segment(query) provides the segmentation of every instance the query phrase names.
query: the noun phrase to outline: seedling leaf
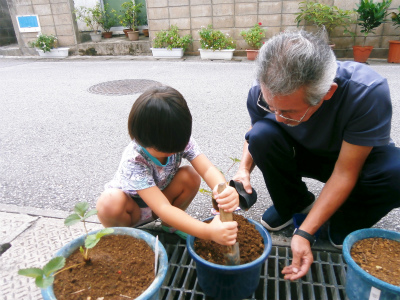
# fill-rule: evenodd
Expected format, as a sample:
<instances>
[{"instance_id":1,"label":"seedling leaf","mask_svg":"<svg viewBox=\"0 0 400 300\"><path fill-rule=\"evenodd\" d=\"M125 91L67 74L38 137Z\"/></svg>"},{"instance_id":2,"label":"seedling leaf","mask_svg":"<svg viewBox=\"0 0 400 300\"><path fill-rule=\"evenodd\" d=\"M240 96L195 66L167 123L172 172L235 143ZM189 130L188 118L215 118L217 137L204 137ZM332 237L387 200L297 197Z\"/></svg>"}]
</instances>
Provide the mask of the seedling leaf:
<instances>
[{"instance_id":1,"label":"seedling leaf","mask_svg":"<svg viewBox=\"0 0 400 300\"><path fill-rule=\"evenodd\" d=\"M38 287L44 289L51 285L54 281L54 277L52 276L50 277L44 277L46 278L40 277L36 277L36 278L35 282Z\"/></svg>"},{"instance_id":2,"label":"seedling leaf","mask_svg":"<svg viewBox=\"0 0 400 300\"><path fill-rule=\"evenodd\" d=\"M44 273L42 269L38 268L28 268L24 269L20 269L18 272L19 275L21 275L29 277L37 278L38 276L42 277Z\"/></svg>"},{"instance_id":3,"label":"seedling leaf","mask_svg":"<svg viewBox=\"0 0 400 300\"><path fill-rule=\"evenodd\" d=\"M79 216L83 217L85 213L88 209L89 208L89 204L86 202L80 202L75 205L74 210Z\"/></svg>"},{"instance_id":4,"label":"seedling leaf","mask_svg":"<svg viewBox=\"0 0 400 300\"><path fill-rule=\"evenodd\" d=\"M84 253L84 249L81 245L79 249L79 250L82 255Z\"/></svg>"},{"instance_id":5,"label":"seedling leaf","mask_svg":"<svg viewBox=\"0 0 400 300\"><path fill-rule=\"evenodd\" d=\"M236 158L228 157L234 162L232 163L237 163L241 161L240 159Z\"/></svg>"},{"instance_id":6,"label":"seedling leaf","mask_svg":"<svg viewBox=\"0 0 400 300\"><path fill-rule=\"evenodd\" d=\"M85 248L90 249L92 248L100 241L101 237L102 237L111 233L115 231L114 230L110 228L106 228L104 229L103 229L94 235L89 235L85 240Z\"/></svg>"},{"instance_id":7,"label":"seedling leaf","mask_svg":"<svg viewBox=\"0 0 400 300\"><path fill-rule=\"evenodd\" d=\"M97 214L97 210L95 209L93 209L91 210L86 213L85 214L83 219L85 219L89 218L89 217Z\"/></svg>"},{"instance_id":8,"label":"seedling leaf","mask_svg":"<svg viewBox=\"0 0 400 300\"><path fill-rule=\"evenodd\" d=\"M65 263L65 258L62 256L57 256L49 261L43 268L44 275L47 277L51 275L53 273L64 267Z\"/></svg>"},{"instance_id":9,"label":"seedling leaf","mask_svg":"<svg viewBox=\"0 0 400 300\"><path fill-rule=\"evenodd\" d=\"M67 226L71 226L81 221L81 217L77 214L75 213L70 215L65 219L64 224Z\"/></svg>"},{"instance_id":10,"label":"seedling leaf","mask_svg":"<svg viewBox=\"0 0 400 300\"><path fill-rule=\"evenodd\" d=\"M205 194L212 194L212 192L208 190L201 188L203 189L199 189L199 192Z\"/></svg>"}]
</instances>

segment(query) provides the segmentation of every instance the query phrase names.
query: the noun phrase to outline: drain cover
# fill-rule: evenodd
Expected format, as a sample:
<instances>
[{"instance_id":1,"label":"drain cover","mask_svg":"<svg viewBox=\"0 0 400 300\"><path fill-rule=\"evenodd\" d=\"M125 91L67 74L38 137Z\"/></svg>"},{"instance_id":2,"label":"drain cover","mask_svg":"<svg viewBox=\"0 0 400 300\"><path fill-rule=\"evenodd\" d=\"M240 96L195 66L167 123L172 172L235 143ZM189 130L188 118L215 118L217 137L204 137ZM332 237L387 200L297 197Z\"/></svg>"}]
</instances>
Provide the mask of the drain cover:
<instances>
[{"instance_id":1,"label":"drain cover","mask_svg":"<svg viewBox=\"0 0 400 300\"><path fill-rule=\"evenodd\" d=\"M161 83L156 81L143 79L126 79L124 80L118 80L105 82L101 83L91 86L88 90L90 93L106 95L111 96L120 96L141 93L151 87L163 85Z\"/></svg>"}]
</instances>

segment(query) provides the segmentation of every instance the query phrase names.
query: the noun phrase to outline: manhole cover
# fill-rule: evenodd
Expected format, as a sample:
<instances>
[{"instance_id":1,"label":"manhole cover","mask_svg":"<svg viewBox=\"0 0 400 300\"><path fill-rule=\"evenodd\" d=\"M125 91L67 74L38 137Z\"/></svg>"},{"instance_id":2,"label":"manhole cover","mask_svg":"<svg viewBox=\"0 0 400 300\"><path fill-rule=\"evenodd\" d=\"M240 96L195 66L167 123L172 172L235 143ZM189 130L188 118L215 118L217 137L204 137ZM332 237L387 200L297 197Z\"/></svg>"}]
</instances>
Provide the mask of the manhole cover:
<instances>
[{"instance_id":1,"label":"manhole cover","mask_svg":"<svg viewBox=\"0 0 400 300\"><path fill-rule=\"evenodd\" d=\"M143 79L127 79L125 80L118 80L105 82L94 85L89 88L88 91L95 94L99 94L113 96L117 96L128 95L132 94L141 93L151 87L163 85L161 83L156 81Z\"/></svg>"}]
</instances>

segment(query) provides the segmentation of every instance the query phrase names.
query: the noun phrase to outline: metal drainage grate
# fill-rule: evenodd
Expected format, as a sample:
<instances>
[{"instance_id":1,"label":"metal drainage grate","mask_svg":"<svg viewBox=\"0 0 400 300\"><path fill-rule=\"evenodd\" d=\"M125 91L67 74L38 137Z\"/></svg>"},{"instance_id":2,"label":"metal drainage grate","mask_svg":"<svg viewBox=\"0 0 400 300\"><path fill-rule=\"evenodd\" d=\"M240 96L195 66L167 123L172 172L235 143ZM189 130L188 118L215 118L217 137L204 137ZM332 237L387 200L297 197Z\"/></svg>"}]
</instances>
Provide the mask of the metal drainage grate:
<instances>
[{"instance_id":1,"label":"metal drainage grate","mask_svg":"<svg viewBox=\"0 0 400 300\"><path fill-rule=\"evenodd\" d=\"M269 257L263 266L258 287L249 300L316 300L348 300L345 291L345 287L346 265L340 253L317 251L313 252L315 260L311 267L311 269L303 279L295 282L284 280L281 271L284 265L288 265L292 257L290 248L273 246ZM212 299L204 294L198 284L195 267L195 263L191 258L184 242L178 241L175 244L171 243L162 243L165 245L169 260L169 268L164 282L160 292L160 299L165 300L195 300Z\"/></svg>"},{"instance_id":2,"label":"metal drainage grate","mask_svg":"<svg viewBox=\"0 0 400 300\"><path fill-rule=\"evenodd\" d=\"M143 79L127 79L125 80L118 80L105 82L101 83L91 86L88 90L90 93L106 95L111 96L120 96L141 93L151 87L163 85L161 83L156 81Z\"/></svg>"}]
</instances>

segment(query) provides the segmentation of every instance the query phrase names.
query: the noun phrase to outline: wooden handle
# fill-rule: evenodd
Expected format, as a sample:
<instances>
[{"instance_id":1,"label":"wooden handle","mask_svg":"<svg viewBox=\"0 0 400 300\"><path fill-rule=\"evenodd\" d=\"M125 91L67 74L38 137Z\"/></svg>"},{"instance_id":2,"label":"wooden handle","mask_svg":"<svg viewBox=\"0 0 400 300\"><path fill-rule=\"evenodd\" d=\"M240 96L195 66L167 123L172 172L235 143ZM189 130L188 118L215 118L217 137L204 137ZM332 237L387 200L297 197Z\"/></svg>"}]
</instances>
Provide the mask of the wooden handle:
<instances>
[{"instance_id":1,"label":"wooden handle","mask_svg":"<svg viewBox=\"0 0 400 300\"><path fill-rule=\"evenodd\" d=\"M233 221L233 217L231 212L226 212L222 209L219 210L220 214L220 218L222 222ZM218 194L222 193L225 189L227 186L226 182L222 183L220 183L217 190Z\"/></svg>"}]
</instances>

